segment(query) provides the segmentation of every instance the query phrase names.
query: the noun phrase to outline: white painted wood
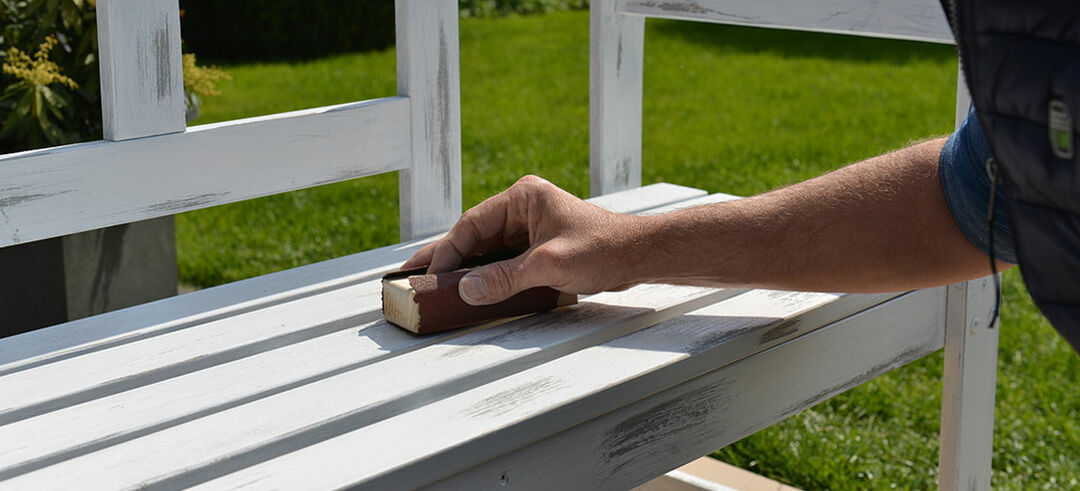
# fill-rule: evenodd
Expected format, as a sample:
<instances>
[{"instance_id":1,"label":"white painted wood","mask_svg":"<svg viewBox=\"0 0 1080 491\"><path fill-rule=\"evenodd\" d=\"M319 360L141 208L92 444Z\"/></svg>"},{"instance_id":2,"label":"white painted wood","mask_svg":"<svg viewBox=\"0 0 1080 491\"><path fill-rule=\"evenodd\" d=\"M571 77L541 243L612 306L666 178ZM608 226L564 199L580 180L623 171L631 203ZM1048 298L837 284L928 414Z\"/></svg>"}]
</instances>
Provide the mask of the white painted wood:
<instances>
[{"instance_id":1,"label":"white painted wood","mask_svg":"<svg viewBox=\"0 0 1080 491\"><path fill-rule=\"evenodd\" d=\"M650 185L590 198L589 202L606 209L619 213L638 213L645 214L646 210L658 208L657 212L666 212L672 209L667 204L686 201L695 205L705 204L704 198L709 194L704 190L666 183L656 183Z\"/></svg>"},{"instance_id":2,"label":"white painted wood","mask_svg":"<svg viewBox=\"0 0 1080 491\"><path fill-rule=\"evenodd\" d=\"M0 343L0 440L20 443L0 450L0 487L146 486L179 487L202 483L217 487L415 486L458 475L446 485L481 486L624 487L639 483L941 346L945 298L940 289L895 295L864 296L709 289L650 285L587 297L579 306L497 325L414 339L379 319L377 277L416 250L413 242L129 310ZM130 221L151 211L160 215L389 170L401 170L402 238L444 231L461 212L456 3L397 0L399 97L340 107L226 124L126 143L101 143L0 157L0 246L93 220ZM620 13L619 8L644 3L593 0L591 98L593 195L640 185L642 17ZM91 160L91 170L134 170L137 161L171 185L115 204L105 190L124 189L126 174L77 175L75 160ZM658 212L655 206L696 196L696 189L660 185L597 201L620 212ZM854 6L854 12L836 12L847 23L870 10L870 21L894 25L899 17L880 6ZM662 210L735 198L715 195L662 206ZM188 159L187 173L167 174L182 159L159 152L171 148ZM32 158L56 165L38 175L24 167ZM339 156L354 156L356 134L364 134L362 164ZM240 160L242 169L217 174L215 163ZM33 230L34 215L54 224L45 232ZM312 172L309 161L331 160ZM96 323L103 331L85 334L82 330ZM67 217L91 207L91 217ZM833 30L825 19L813 29ZM853 0L822 2L835 7Z\"/></svg>"},{"instance_id":3,"label":"white painted wood","mask_svg":"<svg viewBox=\"0 0 1080 491\"><path fill-rule=\"evenodd\" d=\"M870 2L863 0L766 1L744 0L619 0L619 12L655 17L775 28L790 29L915 40L952 44L954 38L938 0L890 0Z\"/></svg>"},{"instance_id":4,"label":"white painted wood","mask_svg":"<svg viewBox=\"0 0 1080 491\"><path fill-rule=\"evenodd\" d=\"M400 169L407 165L410 101L400 96L193 127L182 133L118 142L102 141L3 155L0 161L0 247L176 213Z\"/></svg>"},{"instance_id":5,"label":"white painted wood","mask_svg":"<svg viewBox=\"0 0 1080 491\"><path fill-rule=\"evenodd\" d=\"M994 405L996 382L998 331L996 326L988 326L996 298L991 277L951 285L947 291L948 314L945 335L945 351L939 461L939 487L946 490L990 488ZM961 66L958 70L955 128L959 128L967 116L971 101Z\"/></svg>"},{"instance_id":6,"label":"white painted wood","mask_svg":"<svg viewBox=\"0 0 1080 491\"><path fill-rule=\"evenodd\" d=\"M360 325L378 317L380 285L377 279L230 317L93 352L2 376L4 396L0 402L0 423L72 403L71 397L82 396L75 401L97 397L171 376L180 375L284 345Z\"/></svg>"},{"instance_id":7,"label":"white painted wood","mask_svg":"<svg viewBox=\"0 0 1080 491\"><path fill-rule=\"evenodd\" d=\"M998 327L989 325L994 307L995 296L992 279L988 277L949 286L946 326L939 473L939 488L945 490L972 489L990 489L998 338Z\"/></svg>"},{"instance_id":8,"label":"white painted wood","mask_svg":"<svg viewBox=\"0 0 1080 491\"><path fill-rule=\"evenodd\" d=\"M505 474L510 482L535 483L547 489L625 489L742 438L875 377L941 348L943 305L933 291L918 291L788 342L770 350L719 369L500 458L438 484L437 488L492 489Z\"/></svg>"},{"instance_id":9,"label":"white painted wood","mask_svg":"<svg viewBox=\"0 0 1080 491\"><path fill-rule=\"evenodd\" d=\"M641 186L642 79L643 75L644 18L617 13L617 0L594 0L590 7L590 193L593 197Z\"/></svg>"},{"instance_id":10,"label":"white painted wood","mask_svg":"<svg viewBox=\"0 0 1080 491\"><path fill-rule=\"evenodd\" d=\"M705 197L679 202L668 206L655 208L641 212L639 215L646 216L654 215L699 206L712 204L741 199L741 197L724 193L715 193Z\"/></svg>"},{"instance_id":11,"label":"white painted wood","mask_svg":"<svg viewBox=\"0 0 1080 491\"><path fill-rule=\"evenodd\" d=\"M185 109L180 41L179 7L177 1L115 0L100 0L96 5L103 125L104 139L115 141L185 131Z\"/></svg>"},{"instance_id":12,"label":"white painted wood","mask_svg":"<svg viewBox=\"0 0 1080 491\"><path fill-rule=\"evenodd\" d=\"M400 260L355 274L336 288L323 292L316 290L305 296L266 304L256 310L235 312L231 315L178 329L174 327L156 328L154 336L143 336L91 350L84 349L56 362L24 367L0 378L5 396L0 402L0 422L26 417L76 402L103 396L136 386L206 368L208 362L221 363L293 342L327 334L328 330L347 328L379 316L381 286L378 276L400 264ZM363 334L381 339L396 327L381 325L373 332ZM408 257L399 253L401 259Z\"/></svg>"},{"instance_id":13,"label":"white painted wood","mask_svg":"<svg viewBox=\"0 0 1080 491\"><path fill-rule=\"evenodd\" d=\"M0 375L125 343L248 312L377 278L395 268L425 244L437 238L433 237L394 245L198 291L170 299L108 313L6 338L0 344ZM682 187L669 195L670 200L663 202L651 187L626 191L600 201L589 201L619 213L645 206L645 213L667 211L681 206L710 203L715 197L685 198L699 194L695 189Z\"/></svg>"},{"instance_id":14,"label":"white painted wood","mask_svg":"<svg viewBox=\"0 0 1080 491\"><path fill-rule=\"evenodd\" d=\"M469 331L461 331L426 337L417 337L387 325L372 307L373 300L377 302L377 293L369 293L356 303L366 311L349 322L339 321L330 333L153 383L147 383L126 391L96 397L78 405L71 405L30 418L0 426L0 441L20 441L22 445L0 453L0 482L8 476L63 460L170 426L233 407L374 362L388 356L451 339ZM340 312L348 300L325 306Z\"/></svg>"},{"instance_id":15,"label":"white painted wood","mask_svg":"<svg viewBox=\"0 0 1080 491\"><path fill-rule=\"evenodd\" d=\"M422 486L555 435L564 435L566 429L625 419L610 411L650 396L664 398L671 389L716 369L761 352L767 355L781 348L768 349L791 339L817 339L801 349L786 349L785 356L769 355L769 363L756 363L756 370L740 370L740 376L721 376L733 393L724 399L756 398L761 404L738 405L741 411L723 411L723 425L711 406L700 406L683 414L685 426L745 427L765 419L776 421L849 386L851 372L865 377L861 364L877 364L879 372L897 366L898 353L907 361L941 345L941 322L931 322L944 312L939 298L935 309L933 291L902 296L903 308L922 307L910 331L898 329L904 322L882 322L878 317L861 332L827 336L827 342L812 331L881 300L877 297L764 291L757 289L634 334L573 353L553 361L245 469L207 484L213 487L234 487L244 483L269 488L294 488L304 477L275 470L287 468L319 468L333 471L315 473L306 484L319 488L359 485L372 488L410 488ZM499 487L502 474L508 474L508 484L530 488L562 489L629 488L626 482L605 483L606 473L620 462L599 463L596 455L585 455L600 447L622 446L608 453L638 458L637 452L674 453L681 443L651 444L653 438L701 446L701 437L660 427L669 422L663 410L656 414L656 429L648 419L632 431L643 439L623 443L597 434L561 441L562 445L532 456L532 471L520 472L524 468L495 466L500 473L451 483L449 488ZM633 462L653 477L685 462L679 462L659 470L654 462ZM865 343L866 349L848 363L839 353ZM803 385L802 379L837 380L837 372L843 374L835 384ZM716 448L696 449L688 461ZM786 397L792 402L776 405L776 399Z\"/></svg>"},{"instance_id":16,"label":"white painted wood","mask_svg":"<svg viewBox=\"0 0 1080 491\"><path fill-rule=\"evenodd\" d=\"M971 102L970 94L968 90L963 72L962 67L958 66L957 85L957 92L955 108L955 128L959 128L967 116Z\"/></svg>"},{"instance_id":17,"label":"white painted wood","mask_svg":"<svg viewBox=\"0 0 1080 491\"><path fill-rule=\"evenodd\" d=\"M29 463L76 453L205 412L222 409L262 394L326 376L389 356L465 334L468 330L420 338L409 336L382 321L379 313L379 283L377 275L369 281L330 290L183 329L96 350L7 373L0 381L7 408L0 415L0 441L33 441L14 452L0 453L0 478ZM652 300L662 302L666 294L653 295ZM622 193L632 203L634 193ZM709 295L734 295L734 291ZM674 306L669 315L684 307ZM685 295L672 289L671 295ZM371 271L361 273L371 279Z\"/></svg>"},{"instance_id":18,"label":"white painted wood","mask_svg":"<svg viewBox=\"0 0 1080 491\"><path fill-rule=\"evenodd\" d=\"M179 473L215 472L215 466L243 462L251 449L272 453L335 432L379 421L392 415L580 349L624 335L731 296L740 291L660 285L643 285L624 292L612 292L594 295L573 308L533 316L495 328L470 332L446 341L385 358L327 378L125 442L11 479L12 486L30 488L63 486L62 482L111 482L120 487L153 483ZM249 337L254 325L234 319L220 337ZM189 339L175 339L161 345L189 351L181 342ZM372 282L373 292L365 296L377 301L379 282ZM114 356L98 359L99 364L115 363L121 357ZM37 374L32 379L43 385L54 380ZM35 434L29 430L15 435L20 442ZM279 314L312 313L309 307ZM206 352L208 345L191 347L191 352ZM374 329L398 329L381 322ZM282 359L277 363L294 364L302 360ZM124 356L125 365L141 363ZM113 416L107 412L97 416L106 421ZM181 331L186 332L215 326L208 325ZM315 437L304 432L318 427ZM73 366L72 359L58 365ZM173 356L169 351L157 356ZM185 480L174 483L186 487ZM201 388L192 386L187 393ZM19 380L13 386L23 388ZM22 399L17 391L12 397Z\"/></svg>"},{"instance_id":19,"label":"white painted wood","mask_svg":"<svg viewBox=\"0 0 1080 491\"><path fill-rule=\"evenodd\" d=\"M126 343L238 315L378 278L395 268L433 238L394 245L202 290L172 298L74 321L5 338L0 343L0 375L6 374Z\"/></svg>"},{"instance_id":20,"label":"white painted wood","mask_svg":"<svg viewBox=\"0 0 1080 491\"><path fill-rule=\"evenodd\" d=\"M403 241L448 230L462 213L461 190L460 103L458 51L458 6L456 0L396 0L397 66L398 94L410 98L411 163L399 172L400 228Z\"/></svg>"}]
</instances>

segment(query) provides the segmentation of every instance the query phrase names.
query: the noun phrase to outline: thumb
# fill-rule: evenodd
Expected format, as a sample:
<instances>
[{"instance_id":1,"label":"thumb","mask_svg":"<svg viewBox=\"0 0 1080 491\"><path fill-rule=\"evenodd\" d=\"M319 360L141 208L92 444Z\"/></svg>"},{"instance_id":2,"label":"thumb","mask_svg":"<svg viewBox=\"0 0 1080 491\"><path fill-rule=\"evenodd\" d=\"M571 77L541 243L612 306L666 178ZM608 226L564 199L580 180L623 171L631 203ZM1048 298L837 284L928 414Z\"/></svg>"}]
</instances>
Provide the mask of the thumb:
<instances>
[{"instance_id":1,"label":"thumb","mask_svg":"<svg viewBox=\"0 0 1080 491\"><path fill-rule=\"evenodd\" d=\"M468 273L459 281L459 294L466 303L473 305L486 305L496 303L506 299L524 290L543 284L539 276L541 270L530 266L529 251L514 258L479 267Z\"/></svg>"}]
</instances>

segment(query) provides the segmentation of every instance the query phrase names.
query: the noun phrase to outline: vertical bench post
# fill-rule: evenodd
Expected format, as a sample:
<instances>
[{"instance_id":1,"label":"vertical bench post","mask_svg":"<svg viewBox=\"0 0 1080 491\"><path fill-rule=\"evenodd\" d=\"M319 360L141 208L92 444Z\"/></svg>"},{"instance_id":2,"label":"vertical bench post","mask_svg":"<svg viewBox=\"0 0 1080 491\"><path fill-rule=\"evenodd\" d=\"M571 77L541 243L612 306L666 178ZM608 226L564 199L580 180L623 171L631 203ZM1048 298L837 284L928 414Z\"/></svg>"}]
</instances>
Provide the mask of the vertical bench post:
<instances>
[{"instance_id":1,"label":"vertical bench post","mask_svg":"<svg viewBox=\"0 0 1080 491\"><path fill-rule=\"evenodd\" d=\"M400 234L403 241L425 236L447 230L460 216L462 207L461 186L460 101L458 53L458 6L456 0L396 0L397 80L399 94L410 99L411 167L399 172Z\"/></svg>"},{"instance_id":2,"label":"vertical bench post","mask_svg":"<svg viewBox=\"0 0 1080 491\"><path fill-rule=\"evenodd\" d=\"M185 131L185 107L180 42L179 8L177 0L100 0L97 4L98 35L104 139L116 141Z\"/></svg>"},{"instance_id":3,"label":"vertical bench post","mask_svg":"<svg viewBox=\"0 0 1080 491\"><path fill-rule=\"evenodd\" d=\"M590 7L590 192L593 197L620 191L640 187L642 167L642 94L644 35L645 17L617 12L617 0L594 0Z\"/></svg>"},{"instance_id":4,"label":"vertical bench post","mask_svg":"<svg viewBox=\"0 0 1080 491\"><path fill-rule=\"evenodd\" d=\"M177 0L100 0L96 3L103 126L103 135L106 140L119 141L185 131L185 105L181 56L179 7ZM74 319L150 301L176 294L177 277L174 220L172 216L158 218L65 236L63 246L68 318Z\"/></svg>"},{"instance_id":5,"label":"vertical bench post","mask_svg":"<svg viewBox=\"0 0 1080 491\"><path fill-rule=\"evenodd\" d=\"M972 489L990 489L998 339L998 325L989 325L994 307L995 296L992 278L988 277L947 286L947 304L939 469L939 488L943 490ZM966 116L970 100L961 70L958 76L956 127L960 126Z\"/></svg>"}]
</instances>

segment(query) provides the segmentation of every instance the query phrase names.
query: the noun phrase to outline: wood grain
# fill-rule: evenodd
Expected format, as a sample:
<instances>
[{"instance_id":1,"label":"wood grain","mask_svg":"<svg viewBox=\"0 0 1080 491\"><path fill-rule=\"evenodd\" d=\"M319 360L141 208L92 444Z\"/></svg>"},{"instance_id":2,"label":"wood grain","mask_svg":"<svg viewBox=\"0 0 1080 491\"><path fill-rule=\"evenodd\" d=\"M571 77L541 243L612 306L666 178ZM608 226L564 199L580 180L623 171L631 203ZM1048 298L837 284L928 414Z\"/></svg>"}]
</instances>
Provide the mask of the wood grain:
<instances>
[{"instance_id":1,"label":"wood grain","mask_svg":"<svg viewBox=\"0 0 1080 491\"><path fill-rule=\"evenodd\" d=\"M408 165L410 100L402 97L387 98L193 127L186 132L117 142L101 141L30 151L0 156L0 247L56 236L182 212L267 195L401 169Z\"/></svg>"},{"instance_id":2,"label":"wood grain","mask_svg":"<svg viewBox=\"0 0 1080 491\"><path fill-rule=\"evenodd\" d=\"M868 2L864 0L762 1L751 0L618 0L619 13L656 17L786 29L790 29L925 41L952 44L954 39L940 3L935 0L889 0Z\"/></svg>"},{"instance_id":3,"label":"wood grain","mask_svg":"<svg viewBox=\"0 0 1080 491\"><path fill-rule=\"evenodd\" d=\"M590 194L595 197L614 192L639 187L641 183L642 86L644 42L644 18L618 14L616 0L596 0L590 5Z\"/></svg>"},{"instance_id":4,"label":"wood grain","mask_svg":"<svg viewBox=\"0 0 1080 491\"><path fill-rule=\"evenodd\" d=\"M97 32L104 139L115 141L185 131L185 102L181 56L180 17L177 1L118 0L101 0L96 4Z\"/></svg>"},{"instance_id":5,"label":"wood grain","mask_svg":"<svg viewBox=\"0 0 1080 491\"><path fill-rule=\"evenodd\" d=\"M131 309L109 315L129 314L116 322L95 318L51 328L50 336L33 337L12 346L10 338L0 344L0 353L15 355L22 349L40 349L33 340L56 344L65 340L73 344L63 355L32 357L30 352L6 365L0 383L7 409L0 416L0 441L26 441L23 446L0 455L0 479L86 453L348 371L376 361L467 334L470 330L423 338L412 337L382 321L377 314L380 272L397 267L420 243L380 249L235 284L186 295L174 300ZM143 330L88 342L66 339L66 333L75 335L136 321L144 324ZM656 195L645 189L620 193L625 205ZM221 306L220 302L231 298L241 303L233 312ZM268 296L260 304L247 297L259 291ZM159 315L162 326L148 325ZM668 296L653 295L651 300L662 301Z\"/></svg>"},{"instance_id":6,"label":"wood grain","mask_svg":"<svg viewBox=\"0 0 1080 491\"><path fill-rule=\"evenodd\" d=\"M458 52L458 8L456 0L396 0L396 43L398 94L410 98L409 123L411 139L409 149L411 157L408 164L399 174L400 224L400 238L404 241L448 230L462 213L461 182L460 108Z\"/></svg>"},{"instance_id":7,"label":"wood grain","mask_svg":"<svg viewBox=\"0 0 1080 491\"><path fill-rule=\"evenodd\" d=\"M208 483L212 486L231 487L243 482L269 487L292 487L298 478L273 469L298 468L315 464L348 469L318 477L315 487L359 485L372 488L407 488L423 486L509 452L528 452L532 445L587 421L587 425L617 426L624 418L611 418L611 411L644 398L655 397L713 370L791 340L803 338L816 329L889 297L845 296L758 290L734 297L608 343L587 348L539 366L382 421ZM612 464L600 465L593 456L582 455L600 446L611 450L597 457L625 455L637 461L628 467L645 466L637 471L655 476L678 465L660 470L632 450L657 455L672 451L669 445L654 445L648 440L665 438L670 428L650 428L653 419L645 419L642 426L625 432L631 439L635 434L642 441L626 442L628 450L619 452L616 439L593 435L546 446L546 451L533 453L522 466L492 466L502 470L493 481L484 479L456 481L450 487L472 488L498 486L502 472L508 473L513 484L550 489L590 489L602 485ZM786 393L760 390L763 385L781 384L787 389L799 386L790 379L805 370L817 376L836 376L826 371L814 372L794 361L817 357L818 352L810 351L743 380L738 377L724 377L732 384L745 384L740 392ZM726 411L721 417L730 421L770 419L784 412L767 404L742 406L743 411ZM941 345L940 324L920 323L921 336L910 331L888 337L890 342L906 336L932 347ZM941 316L943 303L932 309L936 292L922 292L915 301L904 303ZM886 349L869 349L862 355L879 363L892 360L894 345ZM721 416L688 410L684 417L704 420ZM792 392L823 391L832 386L808 386ZM852 369L836 356L829 367ZM340 465L350 456L342 449L353 448L352 465ZM848 348L865 338L836 343ZM377 453L364 450L391 441ZM710 451L697 449L692 459ZM657 415L658 426L666 419ZM619 487L617 480L606 487Z\"/></svg>"},{"instance_id":8,"label":"wood grain","mask_svg":"<svg viewBox=\"0 0 1080 491\"><path fill-rule=\"evenodd\" d=\"M610 413L471 469L433 487L437 488L494 489L504 480L549 489L627 489L740 439L826 399L941 348L944 307L939 291L923 291L911 293L737 362L722 367L618 409L609 406Z\"/></svg>"},{"instance_id":9,"label":"wood grain","mask_svg":"<svg viewBox=\"0 0 1080 491\"><path fill-rule=\"evenodd\" d=\"M995 299L993 281L988 277L949 286L947 327L945 333L945 350L940 440L939 487L944 490L975 489L990 489L993 440L998 341L998 326L990 324Z\"/></svg>"}]
</instances>

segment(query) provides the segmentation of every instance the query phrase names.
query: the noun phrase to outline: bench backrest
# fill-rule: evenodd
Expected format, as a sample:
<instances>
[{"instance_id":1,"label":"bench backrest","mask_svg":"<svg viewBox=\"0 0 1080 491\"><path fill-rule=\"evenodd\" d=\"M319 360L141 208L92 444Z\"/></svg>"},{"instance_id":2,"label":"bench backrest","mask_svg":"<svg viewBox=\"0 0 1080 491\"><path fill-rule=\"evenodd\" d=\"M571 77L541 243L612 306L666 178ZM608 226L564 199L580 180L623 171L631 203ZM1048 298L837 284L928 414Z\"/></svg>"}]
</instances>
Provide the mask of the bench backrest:
<instances>
[{"instance_id":1,"label":"bench backrest","mask_svg":"<svg viewBox=\"0 0 1080 491\"><path fill-rule=\"evenodd\" d=\"M43 239L386 172L399 171L402 240L445 231L461 213L461 197L458 38L458 7L455 0L396 0L398 94L391 97L186 128L177 0L98 0L97 13L104 140L0 156L0 247Z\"/></svg>"},{"instance_id":2,"label":"bench backrest","mask_svg":"<svg viewBox=\"0 0 1080 491\"><path fill-rule=\"evenodd\" d=\"M590 187L593 197L641 186L642 81L644 28L645 17L655 17L915 40L953 44L953 36L938 0L664 0L591 0L590 93ZM940 488L957 490L963 482L978 488L989 487L992 440L997 329L986 328L994 301L993 287L986 277L933 290L944 299L947 311L945 331L945 362L940 455ZM966 115L970 100L961 73L958 77L955 123L958 127Z\"/></svg>"},{"instance_id":3,"label":"bench backrest","mask_svg":"<svg viewBox=\"0 0 1080 491\"><path fill-rule=\"evenodd\" d=\"M863 0L671 0L660 2L649 0L594 0L591 5L590 90L590 189L592 197L637 187L641 185L642 80L645 18L651 17L859 35L953 44L953 36L938 0L886 0L871 2ZM958 83L957 122L966 114L969 100L964 83Z\"/></svg>"}]
</instances>

